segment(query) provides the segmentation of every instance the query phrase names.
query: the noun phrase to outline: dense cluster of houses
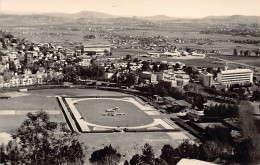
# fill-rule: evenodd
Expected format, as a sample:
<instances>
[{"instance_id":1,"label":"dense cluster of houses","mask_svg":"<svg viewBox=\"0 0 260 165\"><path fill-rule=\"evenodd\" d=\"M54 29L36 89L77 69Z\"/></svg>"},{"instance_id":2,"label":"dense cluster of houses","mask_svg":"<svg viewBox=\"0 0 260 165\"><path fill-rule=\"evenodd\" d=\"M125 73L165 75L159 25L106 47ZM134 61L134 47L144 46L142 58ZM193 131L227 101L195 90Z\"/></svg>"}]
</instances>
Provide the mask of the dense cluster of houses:
<instances>
[{"instance_id":1,"label":"dense cluster of houses","mask_svg":"<svg viewBox=\"0 0 260 165\"><path fill-rule=\"evenodd\" d=\"M135 75L137 80L141 77L145 81L141 84L155 84L161 81L169 82L172 87L178 87L182 88L190 82L191 78L189 74L183 70L185 64L178 62L174 63L165 61L156 62L149 61L145 61L143 59L131 60L125 58L124 56L120 57L116 57L110 56L110 45L85 45L77 46L73 49L64 48L59 45L51 43L42 43L38 44L30 42L26 40L20 41L18 39L11 37L7 38L2 36L0 44L0 87L8 87L32 85L45 83L54 78L58 79L63 77L63 69L66 65L89 67L93 61L100 66L103 67L105 72L104 77L105 80L110 80L116 73L116 77L120 77L130 70L134 72L138 71L141 75ZM198 77L203 86L212 87L212 85L223 85L227 86L238 83L241 84L245 84L246 82L253 83L253 72L248 69L224 70L218 73L215 81L213 78L213 74L201 70L203 69L196 68L199 73ZM188 55L205 57L203 54L193 52L189 53L183 50L176 50L176 47L163 46L163 51L170 51L172 52L158 53L152 53L147 55L152 56L156 56L156 55L169 57L172 56L179 56ZM127 37L123 39L127 43L134 40L144 40L147 38ZM165 41L163 37L159 36L156 36L148 39L152 42L156 39L161 42ZM155 62L159 69L161 64L167 65L167 70L166 68L155 71L153 69ZM143 68L144 62L149 62L149 69L144 70ZM122 38L112 41L117 43L122 40ZM178 64L178 69L173 67ZM74 60L74 64L70 62Z\"/></svg>"}]
</instances>

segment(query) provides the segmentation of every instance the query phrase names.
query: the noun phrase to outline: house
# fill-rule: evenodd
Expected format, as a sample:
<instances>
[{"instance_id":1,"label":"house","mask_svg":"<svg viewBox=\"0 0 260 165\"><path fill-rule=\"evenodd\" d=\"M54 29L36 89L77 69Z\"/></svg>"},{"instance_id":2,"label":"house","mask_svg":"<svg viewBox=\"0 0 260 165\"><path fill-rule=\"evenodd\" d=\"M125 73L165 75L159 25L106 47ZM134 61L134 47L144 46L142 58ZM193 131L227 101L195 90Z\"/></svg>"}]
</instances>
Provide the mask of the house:
<instances>
[{"instance_id":1,"label":"house","mask_svg":"<svg viewBox=\"0 0 260 165\"><path fill-rule=\"evenodd\" d=\"M111 79L114 74L114 73L109 72L105 72L104 76L106 80L109 79Z\"/></svg>"},{"instance_id":2,"label":"house","mask_svg":"<svg viewBox=\"0 0 260 165\"><path fill-rule=\"evenodd\" d=\"M29 78L22 76L21 76L19 80L20 81L20 85L23 86L29 85L33 85L33 81L34 83L33 78L27 77Z\"/></svg>"},{"instance_id":3,"label":"house","mask_svg":"<svg viewBox=\"0 0 260 165\"><path fill-rule=\"evenodd\" d=\"M149 83L156 84L158 83L157 79L157 75L147 71L143 71L145 72L142 72L142 78L144 78L144 79L149 81Z\"/></svg>"},{"instance_id":4,"label":"house","mask_svg":"<svg viewBox=\"0 0 260 165\"><path fill-rule=\"evenodd\" d=\"M1 56L1 60L4 62L10 61L9 60L9 56Z\"/></svg>"},{"instance_id":5,"label":"house","mask_svg":"<svg viewBox=\"0 0 260 165\"><path fill-rule=\"evenodd\" d=\"M130 69L133 71L135 71L139 69L141 69L143 64L141 64L131 63L130 65Z\"/></svg>"},{"instance_id":6,"label":"house","mask_svg":"<svg viewBox=\"0 0 260 165\"><path fill-rule=\"evenodd\" d=\"M92 58L83 58L79 63L80 66L90 66Z\"/></svg>"},{"instance_id":7,"label":"house","mask_svg":"<svg viewBox=\"0 0 260 165\"><path fill-rule=\"evenodd\" d=\"M20 84L19 78L16 73L15 76L14 74L10 80L9 79L10 86L15 87L15 86L19 86Z\"/></svg>"},{"instance_id":8,"label":"house","mask_svg":"<svg viewBox=\"0 0 260 165\"><path fill-rule=\"evenodd\" d=\"M0 88L3 88L4 84L4 78L1 74L0 76Z\"/></svg>"},{"instance_id":9,"label":"house","mask_svg":"<svg viewBox=\"0 0 260 165\"><path fill-rule=\"evenodd\" d=\"M126 63L120 62L118 63L113 63L113 66L116 68L126 68L128 64Z\"/></svg>"},{"instance_id":10,"label":"house","mask_svg":"<svg viewBox=\"0 0 260 165\"><path fill-rule=\"evenodd\" d=\"M9 58L10 61L14 61L15 58L17 58L17 53L16 52L12 52L8 54Z\"/></svg>"},{"instance_id":11,"label":"house","mask_svg":"<svg viewBox=\"0 0 260 165\"><path fill-rule=\"evenodd\" d=\"M65 51L65 55L68 57L73 57L74 55L74 51L70 49L66 49Z\"/></svg>"}]
</instances>

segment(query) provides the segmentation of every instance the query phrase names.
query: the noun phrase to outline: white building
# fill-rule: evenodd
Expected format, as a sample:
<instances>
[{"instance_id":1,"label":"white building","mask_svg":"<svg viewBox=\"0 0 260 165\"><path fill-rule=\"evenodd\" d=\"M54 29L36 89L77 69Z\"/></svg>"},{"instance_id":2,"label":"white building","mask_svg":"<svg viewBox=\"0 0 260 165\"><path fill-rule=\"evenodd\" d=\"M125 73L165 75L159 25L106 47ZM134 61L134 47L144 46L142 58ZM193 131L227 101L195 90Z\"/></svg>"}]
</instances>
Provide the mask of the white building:
<instances>
[{"instance_id":1,"label":"white building","mask_svg":"<svg viewBox=\"0 0 260 165\"><path fill-rule=\"evenodd\" d=\"M188 84L189 84L190 78L190 76L185 73L186 72L179 70L180 71L166 70L163 72L157 73L157 79L160 80L170 82L172 87L182 87Z\"/></svg>"},{"instance_id":2,"label":"white building","mask_svg":"<svg viewBox=\"0 0 260 165\"><path fill-rule=\"evenodd\" d=\"M231 70L227 70L221 71L221 72L217 74L217 81L223 85L228 86L235 84L243 85L247 83L253 83L253 71L249 69L235 69Z\"/></svg>"},{"instance_id":3,"label":"white building","mask_svg":"<svg viewBox=\"0 0 260 165\"><path fill-rule=\"evenodd\" d=\"M91 64L91 60L93 59L89 58L83 58L81 62L79 62L79 65L82 66L89 66Z\"/></svg>"},{"instance_id":4,"label":"white building","mask_svg":"<svg viewBox=\"0 0 260 165\"><path fill-rule=\"evenodd\" d=\"M191 55L193 56L205 58L205 54L194 52L192 52Z\"/></svg>"},{"instance_id":5,"label":"white building","mask_svg":"<svg viewBox=\"0 0 260 165\"><path fill-rule=\"evenodd\" d=\"M84 45L82 48L82 53L89 55L105 55L107 52L109 55L110 51L110 45Z\"/></svg>"},{"instance_id":6,"label":"white building","mask_svg":"<svg viewBox=\"0 0 260 165\"><path fill-rule=\"evenodd\" d=\"M203 86L210 87L213 85L213 75L212 74L207 72L208 71L202 71L198 73L200 74L199 75L200 81Z\"/></svg>"},{"instance_id":7,"label":"white building","mask_svg":"<svg viewBox=\"0 0 260 165\"><path fill-rule=\"evenodd\" d=\"M105 72L104 77L105 75L105 79L111 79L114 74L115 73Z\"/></svg>"}]
</instances>

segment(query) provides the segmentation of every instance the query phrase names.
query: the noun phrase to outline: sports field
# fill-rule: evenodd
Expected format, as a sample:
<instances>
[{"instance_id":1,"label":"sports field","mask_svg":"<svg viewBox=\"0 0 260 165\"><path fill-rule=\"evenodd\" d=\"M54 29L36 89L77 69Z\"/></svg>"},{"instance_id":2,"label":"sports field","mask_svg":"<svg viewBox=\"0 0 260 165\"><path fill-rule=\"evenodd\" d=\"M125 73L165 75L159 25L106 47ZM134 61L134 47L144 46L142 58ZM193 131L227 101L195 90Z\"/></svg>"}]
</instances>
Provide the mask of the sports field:
<instances>
[{"instance_id":1,"label":"sports field","mask_svg":"<svg viewBox=\"0 0 260 165\"><path fill-rule=\"evenodd\" d=\"M141 110L134 104L130 102L121 100L119 99L114 99L106 98L104 99L92 99L81 101L76 104L76 107L79 111L84 119L85 120L91 123L105 126L124 127L128 127L145 125L149 124L153 122L153 120L151 117ZM116 113L123 113L126 115L110 116L106 116L106 113L107 115L106 109L112 109L116 107L118 107L121 109Z\"/></svg>"},{"instance_id":2,"label":"sports field","mask_svg":"<svg viewBox=\"0 0 260 165\"><path fill-rule=\"evenodd\" d=\"M127 127L130 129L134 129L138 128L147 130L154 129L180 129L176 124L165 117L152 107L133 97L123 93L97 90L87 89L43 89L41 90L34 90L26 92L17 92L1 93L0 96L11 96L11 99L0 99L0 132L14 133L24 120L28 112L34 112L42 109L49 113L51 121L61 122L65 122L63 115L58 104L56 96L65 95L70 96L70 98L65 98L68 104L73 107L75 111L79 111L87 125L86 127L89 131L96 130L100 130L113 129L119 127ZM107 145L111 144L123 155L122 160L130 160L133 155L137 153L141 153L144 144L149 143L153 148L156 155L160 156L160 151L164 144L170 144L175 148L185 139L192 141L196 139L187 132L182 130L175 132L145 132L137 133L131 132L117 133L81 133L79 138L87 147L86 159L87 161L93 151L100 149ZM125 113L125 115L119 116L102 116L106 109L118 107L121 109L116 113ZM78 98L72 96L82 96ZM83 96L92 96L90 97L81 97Z\"/></svg>"}]
</instances>

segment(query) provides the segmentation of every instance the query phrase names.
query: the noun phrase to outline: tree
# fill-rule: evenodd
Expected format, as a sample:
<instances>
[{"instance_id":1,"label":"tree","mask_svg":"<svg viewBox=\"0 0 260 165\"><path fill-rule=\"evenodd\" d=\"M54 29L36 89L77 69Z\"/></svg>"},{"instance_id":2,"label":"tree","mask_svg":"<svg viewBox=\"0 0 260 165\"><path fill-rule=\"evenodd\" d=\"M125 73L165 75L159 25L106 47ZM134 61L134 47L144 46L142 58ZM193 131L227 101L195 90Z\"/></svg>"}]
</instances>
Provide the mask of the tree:
<instances>
[{"instance_id":1,"label":"tree","mask_svg":"<svg viewBox=\"0 0 260 165\"><path fill-rule=\"evenodd\" d=\"M252 155L251 151L254 147L251 140L249 139L245 139L240 142L236 144L235 149L235 157L236 161L241 163L244 164L249 164L253 163L251 159L252 159Z\"/></svg>"},{"instance_id":2,"label":"tree","mask_svg":"<svg viewBox=\"0 0 260 165\"><path fill-rule=\"evenodd\" d=\"M178 156L176 151L175 151L171 145L167 144L166 145L165 144L161 150L161 153L160 158L164 160L169 164L175 164L177 163L179 158L177 159L176 157Z\"/></svg>"},{"instance_id":3,"label":"tree","mask_svg":"<svg viewBox=\"0 0 260 165\"><path fill-rule=\"evenodd\" d=\"M136 155L133 155L132 159L130 161L130 165L137 165L141 164L142 160L141 162L141 156L138 154L134 154Z\"/></svg>"},{"instance_id":4,"label":"tree","mask_svg":"<svg viewBox=\"0 0 260 165\"><path fill-rule=\"evenodd\" d=\"M159 68L157 64L155 62L153 65L153 71L155 72L159 72Z\"/></svg>"},{"instance_id":5,"label":"tree","mask_svg":"<svg viewBox=\"0 0 260 165\"><path fill-rule=\"evenodd\" d=\"M141 70L144 71L149 71L150 69L149 62L143 62L143 64Z\"/></svg>"},{"instance_id":6,"label":"tree","mask_svg":"<svg viewBox=\"0 0 260 165\"><path fill-rule=\"evenodd\" d=\"M125 58L127 60L131 60L132 58L132 56L128 54L127 54Z\"/></svg>"},{"instance_id":7,"label":"tree","mask_svg":"<svg viewBox=\"0 0 260 165\"><path fill-rule=\"evenodd\" d=\"M126 160L125 159L124 165L129 165L128 161Z\"/></svg>"},{"instance_id":8,"label":"tree","mask_svg":"<svg viewBox=\"0 0 260 165\"><path fill-rule=\"evenodd\" d=\"M236 50L235 48L233 53L236 57L238 54L238 53L237 49Z\"/></svg>"},{"instance_id":9,"label":"tree","mask_svg":"<svg viewBox=\"0 0 260 165\"><path fill-rule=\"evenodd\" d=\"M197 94L194 98L193 96L193 102L196 107L202 110L204 107L204 103L208 102L207 101L206 98L204 98L201 94Z\"/></svg>"},{"instance_id":10,"label":"tree","mask_svg":"<svg viewBox=\"0 0 260 165\"><path fill-rule=\"evenodd\" d=\"M255 90L257 91L254 91L252 97L254 100L258 100L259 102L260 98L260 91L259 90Z\"/></svg>"},{"instance_id":11,"label":"tree","mask_svg":"<svg viewBox=\"0 0 260 165\"><path fill-rule=\"evenodd\" d=\"M209 126L208 125L205 129L205 132L214 140L220 140L222 143L231 144L232 142L231 129L226 127L218 126L216 126L212 128Z\"/></svg>"},{"instance_id":12,"label":"tree","mask_svg":"<svg viewBox=\"0 0 260 165\"><path fill-rule=\"evenodd\" d=\"M159 70L167 70L168 68L167 64L161 63L159 67Z\"/></svg>"},{"instance_id":13,"label":"tree","mask_svg":"<svg viewBox=\"0 0 260 165\"><path fill-rule=\"evenodd\" d=\"M9 70L12 71L16 71L16 67L14 62L12 61L10 61L9 64Z\"/></svg>"},{"instance_id":14,"label":"tree","mask_svg":"<svg viewBox=\"0 0 260 165\"><path fill-rule=\"evenodd\" d=\"M131 65L129 61L127 64L126 70L127 69L130 73L131 69L130 65Z\"/></svg>"},{"instance_id":15,"label":"tree","mask_svg":"<svg viewBox=\"0 0 260 165\"><path fill-rule=\"evenodd\" d=\"M135 84L136 82L136 77L133 73L129 73L125 75L126 77L125 81L123 82L128 86L130 86Z\"/></svg>"},{"instance_id":16,"label":"tree","mask_svg":"<svg viewBox=\"0 0 260 165\"><path fill-rule=\"evenodd\" d=\"M223 150L223 147L219 144L216 143L212 141L207 141L206 143L199 146L199 150L198 155L199 153L199 159L202 160L209 161L213 161L217 159L218 158L220 158Z\"/></svg>"},{"instance_id":17,"label":"tree","mask_svg":"<svg viewBox=\"0 0 260 165\"><path fill-rule=\"evenodd\" d=\"M254 114L254 107L248 102L244 102L246 101L242 102L241 102L239 106L239 116L240 126L242 134L243 141L241 142L247 150L245 151L246 150L237 151L238 155L239 155L240 152L249 152L247 153L248 159L248 163L252 164L256 164L260 162L260 148L259 143L260 135L258 132L257 121ZM237 149L242 149L238 147Z\"/></svg>"},{"instance_id":18,"label":"tree","mask_svg":"<svg viewBox=\"0 0 260 165\"><path fill-rule=\"evenodd\" d=\"M112 55L112 53L111 55L109 51L105 49L104 51L104 55L107 56Z\"/></svg>"},{"instance_id":19,"label":"tree","mask_svg":"<svg viewBox=\"0 0 260 165\"><path fill-rule=\"evenodd\" d=\"M120 162L121 156L121 154L115 149L111 145L107 146L106 146L102 149L95 151L91 154L91 158L89 160L91 164L100 165L116 165Z\"/></svg>"},{"instance_id":20,"label":"tree","mask_svg":"<svg viewBox=\"0 0 260 165\"><path fill-rule=\"evenodd\" d=\"M7 159L7 154L6 156L4 144L2 144L0 148L0 164L5 164Z\"/></svg>"},{"instance_id":21,"label":"tree","mask_svg":"<svg viewBox=\"0 0 260 165\"><path fill-rule=\"evenodd\" d=\"M143 154L141 158L142 161L150 165L154 164L155 158L155 156L152 148L147 142L144 146L143 151L142 149L143 153Z\"/></svg>"},{"instance_id":22,"label":"tree","mask_svg":"<svg viewBox=\"0 0 260 165\"><path fill-rule=\"evenodd\" d=\"M27 115L28 119L25 120L15 134L13 134L13 140L9 142L9 143L6 149L7 150L8 160L11 164L37 164L41 165L48 164L84 164L84 148L82 143L77 140L78 134L67 129L64 123L62 123L59 125L55 122L51 122L48 114L44 111L40 111L35 113L28 113ZM61 134L54 134L58 132Z\"/></svg>"},{"instance_id":23,"label":"tree","mask_svg":"<svg viewBox=\"0 0 260 165\"><path fill-rule=\"evenodd\" d=\"M162 159L158 158L156 158L155 161L155 165L168 165L167 162Z\"/></svg>"},{"instance_id":24,"label":"tree","mask_svg":"<svg viewBox=\"0 0 260 165\"><path fill-rule=\"evenodd\" d=\"M242 50L240 50L240 55L243 56L244 55L244 51Z\"/></svg>"},{"instance_id":25,"label":"tree","mask_svg":"<svg viewBox=\"0 0 260 165\"><path fill-rule=\"evenodd\" d=\"M134 155L130 161L130 164L133 165L155 165L155 160L157 161L157 164L156 165L159 165L161 162L161 165L163 165L163 161L159 159L155 159L155 155L151 146L147 143L144 146L143 150L142 148L142 155L136 154Z\"/></svg>"}]
</instances>

